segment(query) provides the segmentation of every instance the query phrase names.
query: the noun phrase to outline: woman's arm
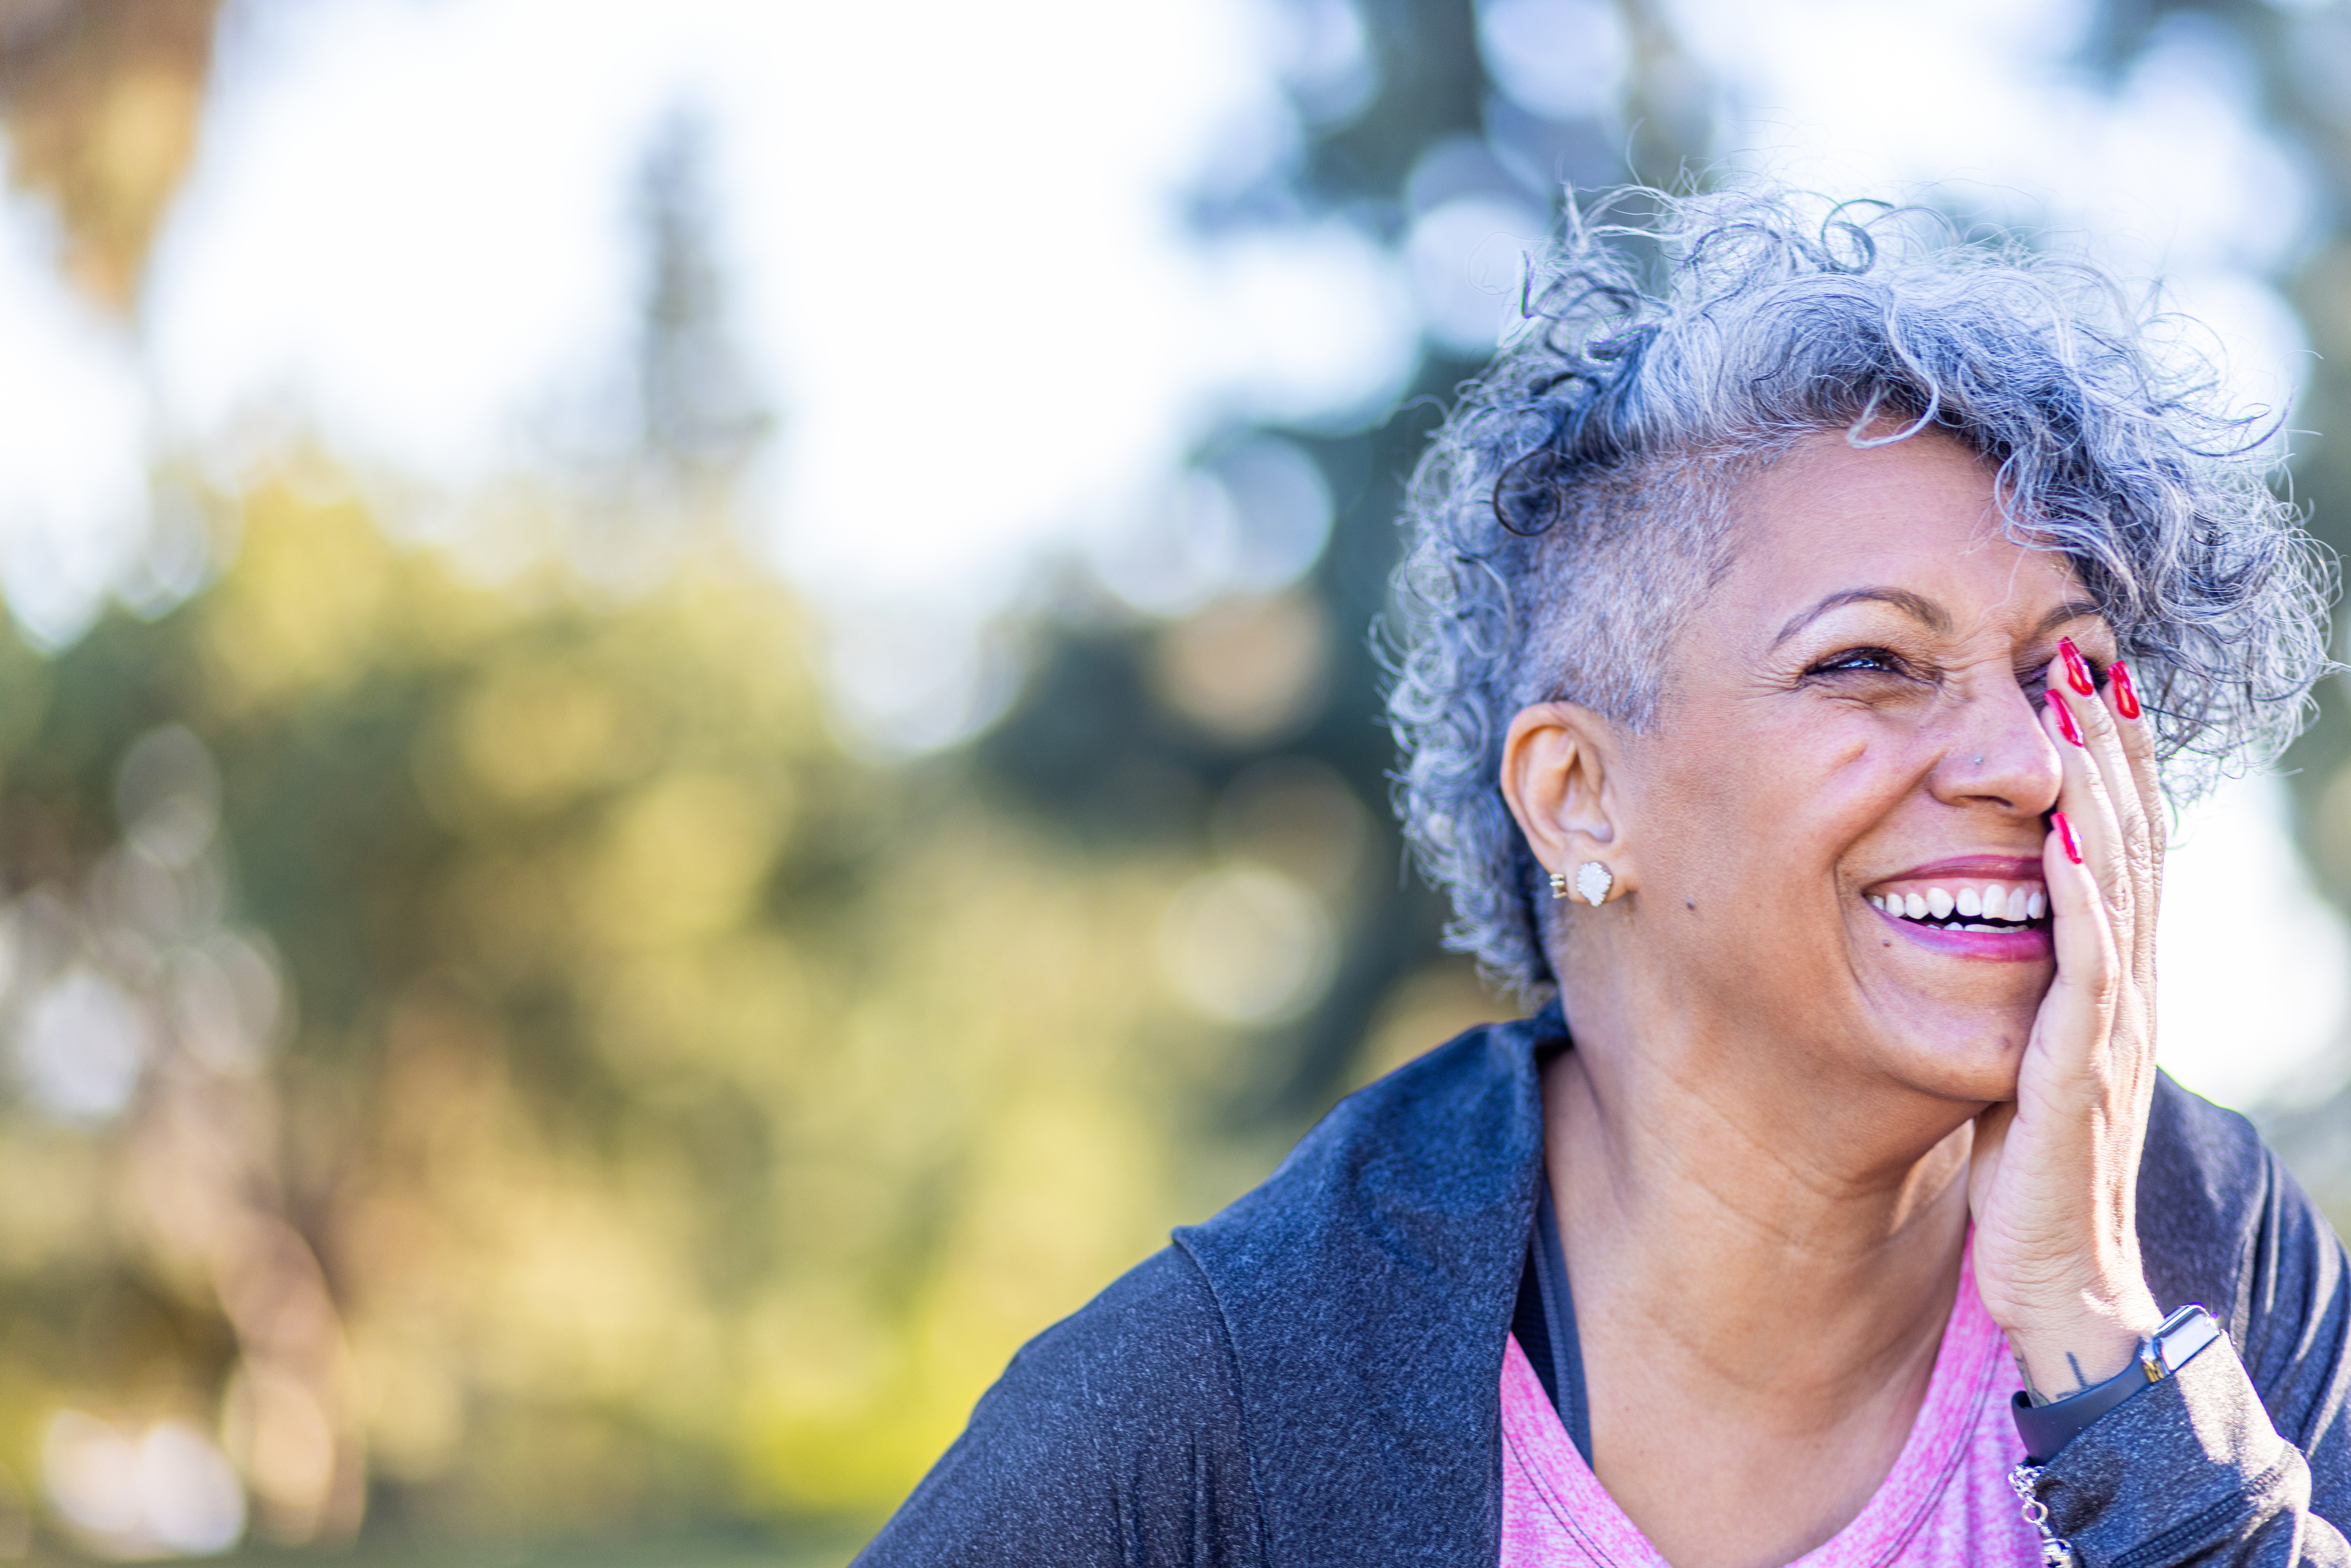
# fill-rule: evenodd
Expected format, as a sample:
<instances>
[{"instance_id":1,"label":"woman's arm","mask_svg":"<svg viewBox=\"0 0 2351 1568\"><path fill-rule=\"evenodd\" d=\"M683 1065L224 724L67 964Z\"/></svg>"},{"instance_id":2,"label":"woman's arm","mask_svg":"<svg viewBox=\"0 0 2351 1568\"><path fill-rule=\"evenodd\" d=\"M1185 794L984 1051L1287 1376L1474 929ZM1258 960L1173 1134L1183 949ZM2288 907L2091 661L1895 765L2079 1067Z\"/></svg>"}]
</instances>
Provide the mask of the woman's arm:
<instances>
[{"instance_id":1,"label":"woman's arm","mask_svg":"<svg viewBox=\"0 0 2351 1568\"><path fill-rule=\"evenodd\" d=\"M2050 1525L2085 1564L2163 1568L2175 1564L2221 1565L2351 1564L2351 1542L2314 1508L2312 1470L2303 1452L2280 1436L2231 1345L2222 1338L2171 1376L2135 1396L2089 1426L2042 1472L2037 1493L2050 1511Z\"/></svg>"},{"instance_id":2,"label":"woman's arm","mask_svg":"<svg viewBox=\"0 0 2351 1568\"><path fill-rule=\"evenodd\" d=\"M2250 1160L2233 1153L2198 1173L2254 1186L2234 1312L2223 1300L2212 1304L2237 1319L2243 1347L2218 1342L2168 1379L2138 1394L2083 1430L2044 1470L2038 1493L2050 1509L2052 1528L2088 1563L2351 1563L2342 1530L2351 1520L2351 1288L2342 1246L2322 1214L2267 1151L2252 1145ZM2240 1119L2198 1104L2203 1116L2241 1125Z\"/></svg>"},{"instance_id":3,"label":"woman's arm","mask_svg":"<svg viewBox=\"0 0 2351 1568\"><path fill-rule=\"evenodd\" d=\"M2252 1231L2241 1299L2247 1304L2241 1357L2279 1432L2302 1450L2312 1470L2312 1510L2341 1529L2351 1533L2351 1269L2335 1228L2275 1156L2263 1148L2260 1161L2265 1197Z\"/></svg>"}]
</instances>

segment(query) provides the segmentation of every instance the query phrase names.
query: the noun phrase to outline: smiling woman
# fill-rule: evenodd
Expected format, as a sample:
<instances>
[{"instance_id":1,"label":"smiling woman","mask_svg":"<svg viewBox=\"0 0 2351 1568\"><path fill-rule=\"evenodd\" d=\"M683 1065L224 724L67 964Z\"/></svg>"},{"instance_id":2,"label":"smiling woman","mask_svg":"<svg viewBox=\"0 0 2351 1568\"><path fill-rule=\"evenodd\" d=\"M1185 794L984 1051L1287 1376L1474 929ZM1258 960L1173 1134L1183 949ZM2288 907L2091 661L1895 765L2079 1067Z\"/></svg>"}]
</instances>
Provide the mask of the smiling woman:
<instances>
[{"instance_id":1,"label":"smiling woman","mask_svg":"<svg viewBox=\"0 0 2351 1568\"><path fill-rule=\"evenodd\" d=\"M1530 1019L1473 1030L1350 1099L1268 1181L1026 1349L865 1560L878 1563L1782 1564L2351 1562L2351 1298L2340 1243L2242 1120L2186 1094L2154 1067L2155 938L2166 800L2290 737L2324 663L2319 568L2199 368L2151 344L2120 292L2087 268L1949 239L1916 214L1752 195L1667 199L1642 231L1575 227L1531 283L1529 319L1449 421L1416 479L1400 589L1408 628L1391 711L1406 754L1399 801L1423 863L1454 898L1454 941L1544 1006Z\"/></svg>"}]
</instances>

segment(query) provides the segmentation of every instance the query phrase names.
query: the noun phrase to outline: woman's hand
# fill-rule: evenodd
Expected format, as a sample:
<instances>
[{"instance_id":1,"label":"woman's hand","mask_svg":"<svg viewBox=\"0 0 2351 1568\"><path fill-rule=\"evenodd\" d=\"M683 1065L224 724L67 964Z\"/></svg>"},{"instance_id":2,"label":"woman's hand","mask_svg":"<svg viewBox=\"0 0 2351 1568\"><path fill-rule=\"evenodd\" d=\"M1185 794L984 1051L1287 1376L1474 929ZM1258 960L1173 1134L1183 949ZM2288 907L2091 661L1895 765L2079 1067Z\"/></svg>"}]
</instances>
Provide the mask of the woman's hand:
<instances>
[{"instance_id":1,"label":"woman's hand","mask_svg":"<svg viewBox=\"0 0 2351 1568\"><path fill-rule=\"evenodd\" d=\"M2162 1315L2145 1282L2136 1229L2135 1183L2155 1079L2155 934L2164 832L2151 739L2119 662L2102 698L2069 640L2050 669L2044 720L2062 759L2064 780L2043 854L2057 969L2023 1053L2015 1101L1990 1108L1978 1118L1970 1174L1974 1271L1986 1308L2005 1331L2036 1398L2057 1399L2119 1373Z\"/></svg>"}]
</instances>

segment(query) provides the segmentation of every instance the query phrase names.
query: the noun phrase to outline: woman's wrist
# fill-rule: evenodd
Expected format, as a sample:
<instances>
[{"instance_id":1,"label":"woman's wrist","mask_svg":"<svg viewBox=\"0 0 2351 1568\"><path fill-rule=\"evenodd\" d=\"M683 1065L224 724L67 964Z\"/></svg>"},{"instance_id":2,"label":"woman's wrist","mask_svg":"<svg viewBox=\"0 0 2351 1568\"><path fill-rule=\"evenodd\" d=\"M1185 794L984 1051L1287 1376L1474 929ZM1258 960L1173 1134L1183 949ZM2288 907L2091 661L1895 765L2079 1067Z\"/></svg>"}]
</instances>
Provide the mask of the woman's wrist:
<instances>
[{"instance_id":1,"label":"woman's wrist","mask_svg":"<svg viewBox=\"0 0 2351 1568\"><path fill-rule=\"evenodd\" d=\"M2062 1306L2020 1313L2017 1322L2002 1325L2031 1397L2036 1403L2053 1402L2095 1386L2129 1366L2136 1358L2141 1341L2161 1325L2162 1312L2150 1294L2142 1288L2103 1297L2085 1293Z\"/></svg>"}]
</instances>

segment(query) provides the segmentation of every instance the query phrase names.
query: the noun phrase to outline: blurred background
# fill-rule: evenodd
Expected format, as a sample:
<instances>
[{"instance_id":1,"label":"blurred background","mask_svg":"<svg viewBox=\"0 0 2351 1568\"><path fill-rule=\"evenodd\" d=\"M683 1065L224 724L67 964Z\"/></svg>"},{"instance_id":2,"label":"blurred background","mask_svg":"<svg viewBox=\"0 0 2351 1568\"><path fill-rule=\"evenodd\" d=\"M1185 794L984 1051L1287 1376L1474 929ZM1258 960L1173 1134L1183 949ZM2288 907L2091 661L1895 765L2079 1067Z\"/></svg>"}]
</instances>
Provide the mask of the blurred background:
<instances>
[{"instance_id":1,"label":"blurred background","mask_svg":"<svg viewBox=\"0 0 2351 1568\"><path fill-rule=\"evenodd\" d=\"M1843 195L1907 195L2157 277L2218 337L2239 393L2287 416L2294 494L2338 548L2351 528L2351 7L2305 0L0 0L0 1557L467 1563L840 1563L918 1477L1019 1343L1254 1181L1335 1097L1472 1022L1515 1011L1437 946L1442 910L1398 865L1369 626L1383 605L1398 486L1449 392L1490 350L1564 189L1766 172ZM2235 782L2186 820L2168 875L2164 1057L2184 1082L2257 1117L2338 1217L2351 1218L2351 712L2330 683L2322 722L2277 773Z\"/></svg>"}]
</instances>

